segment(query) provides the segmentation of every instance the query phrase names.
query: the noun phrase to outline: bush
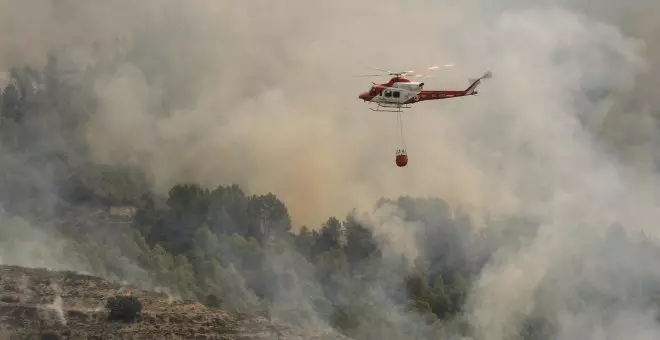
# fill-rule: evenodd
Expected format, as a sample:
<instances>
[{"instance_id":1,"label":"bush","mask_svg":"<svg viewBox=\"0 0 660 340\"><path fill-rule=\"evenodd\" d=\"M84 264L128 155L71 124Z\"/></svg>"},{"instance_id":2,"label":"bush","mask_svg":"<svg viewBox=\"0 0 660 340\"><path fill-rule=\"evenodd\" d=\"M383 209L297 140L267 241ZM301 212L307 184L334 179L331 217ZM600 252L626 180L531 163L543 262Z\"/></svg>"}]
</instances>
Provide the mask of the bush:
<instances>
[{"instance_id":1,"label":"bush","mask_svg":"<svg viewBox=\"0 0 660 340\"><path fill-rule=\"evenodd\" d=\"M206 298L206 304L208 307L219 308L221 304L222 301L215 295L213 294L209 294Z\"/></svg>"},{"instance_id":2,"label":"bush","mask_svg":"<svg viewBox=\"0 0 660 340\"><path fill-rule=\"evenodd\" d=\"M345 334L350 331L356 329L360 326L360 322L356 313L350 310L350 308L343 306L336 306L334 312L331 317L331 322L332 326L340 330Z\"/></svg>"},{"instance_id":3,"label":"bush","mask_svg":"<svg viewBox=\"0 0 660 340\"><path fill-rule=\"evenodd\" d=\"M61 338L58 333L57 333L53 331L44 331L46 332L42 332L39 339L42 340L60 340Z\"/></svg>"},{"instance_id":4,"label":"bush","mask_svg":"<svg viewBox=\"0 0 660 340\"><path fill-rule=\"evenodd\" d=\"M142 308L142 304L136 297L132 296L117 296L110 298L107 302L106 307L110 312L109 316L109 320L114 321L114 320L126 322L133 322L136 318L141 312Z\"/></svg>"}]
</instances>

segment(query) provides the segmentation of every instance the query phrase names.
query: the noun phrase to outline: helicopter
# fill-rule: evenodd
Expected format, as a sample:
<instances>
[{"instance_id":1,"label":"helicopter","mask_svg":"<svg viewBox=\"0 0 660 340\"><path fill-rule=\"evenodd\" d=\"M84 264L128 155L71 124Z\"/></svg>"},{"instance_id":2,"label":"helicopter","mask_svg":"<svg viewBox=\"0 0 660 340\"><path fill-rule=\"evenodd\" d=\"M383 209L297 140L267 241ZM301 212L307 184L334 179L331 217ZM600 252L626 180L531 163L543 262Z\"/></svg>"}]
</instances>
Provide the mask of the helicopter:
<instances>
[{"instance_id":1,"label":"helicopter","mask_svg":"<svg viewBox=\"0 0 660 340\"><path fill-rule=\"evenodd\" d=\"M481 77L474 79L468 79L469 85L465 90L423 90L424 82L420 82L412 81L406 77L416 71L395 72L374 68L370 68L372 69L384 72L393 77L386 83L377 84L373 82L369 90L360 94L358 98L368 103L376 103L376 109L370 108L373 111L396 112L397 116L400 135L400 146L396 151L395 164L399 167L405 167L408 163L408 155L404 138L403 125L402 109L412 108L412 104L422 101L446 99L475 95L479 94L476 90L483 79L488 79L492 77L492 72L486 71ZM437 70L439 66L428 67L429 70ZM422 75L416 73L415 77L421 77ZM448 64L444 67L450 67L454 64ZM362 75L368 77L377 75Z\"/></svg>"},{"instance_id":2,"label":"helicopter","mask_svg":"<svg viewBox=\"0 0 660 340\"><path fill-rule=\"evenodd\" d=\"M368 91L359 94L358 98L368 103L376 103L376 109L370 108L373 111L400 112L404 109L412 108L412 104L423 101L445 99L461 97L473 95L478 95L476 89L483 79L488 79L492 77L492 73L489 71L485 72L481 77L474 79L468 79L470 84L465 90L423 90L424 82L419 82L411 80L405 77L416 72L414 71L395 72L374 68L370 68L372 69L385 72L392 77L388 82L379 84L372 82L372 85ZM427 69L434 70L440 67L434 66ZM380 76L378 75L365 75L368 76Z\"/></svg>"}]
</instances>

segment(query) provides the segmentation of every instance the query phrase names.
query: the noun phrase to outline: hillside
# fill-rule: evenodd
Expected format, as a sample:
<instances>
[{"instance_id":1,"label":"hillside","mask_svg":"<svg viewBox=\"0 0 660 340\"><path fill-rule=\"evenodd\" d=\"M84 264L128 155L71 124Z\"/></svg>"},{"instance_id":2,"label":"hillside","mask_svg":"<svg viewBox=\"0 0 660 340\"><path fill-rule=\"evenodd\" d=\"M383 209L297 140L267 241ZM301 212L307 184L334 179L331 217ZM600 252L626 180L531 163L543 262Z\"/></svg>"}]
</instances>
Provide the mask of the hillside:
<instances>
[{"instance_id":1,"label":"hillside","mask_svg":"<svg viewBox=\"0 0 660 340\"><path fill-rule=\"evenodd\" d=\"M0 266L2 296L0 300L0 315L3 327L1 339L245 339L349 339L335 333L319 331L314 332L274 323L262 315L235 314L205 306L197 302L171 299L167 294L147 291L121 286L96 277L68 272L51 271L44 269L32 269L14 266ZM142 302L142 313L134 323L108 322L108 311L104 307L108 298L120 294L131 294Z\"/></svg>"}]
</instances>

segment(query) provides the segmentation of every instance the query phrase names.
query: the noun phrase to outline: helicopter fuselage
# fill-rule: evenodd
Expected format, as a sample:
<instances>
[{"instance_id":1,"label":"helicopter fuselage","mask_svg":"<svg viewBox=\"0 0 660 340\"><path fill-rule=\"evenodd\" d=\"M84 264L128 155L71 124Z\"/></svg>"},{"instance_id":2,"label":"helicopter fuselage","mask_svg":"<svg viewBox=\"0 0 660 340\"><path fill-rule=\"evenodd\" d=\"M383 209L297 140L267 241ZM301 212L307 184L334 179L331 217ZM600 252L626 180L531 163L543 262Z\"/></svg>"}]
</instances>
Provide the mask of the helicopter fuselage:
<instances>
[{"instance_id":1,"label":"helicopter fuselage","mask_svg":"<svg viewBox=\"0 0 660 340\"><path fill-rule=\"evenodd\" d=\"M408 79L401 77L393 77L387 83L379 84L374 84L370 87L369 91L361 93L358 97L366 102L375 103L380 107L393 107L400 109L404 107L408 108L410 104L416 103L421 101L436 100L476 95L479 93L476 90L482 79L491 78L491 72L486 72L482 77L469 80L470 86L464 90L423 90L424 83L418 82L413 82Z\"/></svg>"},{"instance_id":2,"label":"helicopter fuselage","mask_svg":"<svg viewBox=\"0 0 660 340\"><path fill-rule=\"evenodd\" d=\"M388 83L380 84L375 84L370 87L369 91L363 93L359 95L359 98L371 102L385 104L402 104L414 102L416 97L423 91L424 82L413 82L407 79L395 77L391 79Z\"/></svg>"}]
</instances>

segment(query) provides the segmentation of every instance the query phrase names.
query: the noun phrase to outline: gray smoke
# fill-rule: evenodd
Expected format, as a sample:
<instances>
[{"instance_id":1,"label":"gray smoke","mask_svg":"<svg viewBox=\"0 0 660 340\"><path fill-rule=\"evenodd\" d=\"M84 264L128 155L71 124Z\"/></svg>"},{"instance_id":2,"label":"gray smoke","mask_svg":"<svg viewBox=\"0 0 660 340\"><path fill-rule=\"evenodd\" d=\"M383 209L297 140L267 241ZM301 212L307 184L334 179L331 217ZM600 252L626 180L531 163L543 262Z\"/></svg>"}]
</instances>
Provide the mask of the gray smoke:
<instances>
[{"instance_id":1,"label":"gray smoke","mask_svg":"<svg viewBox=\"0 0 660 340\"><path fill-rule=\"evenodd\" d=\"M103 104L87 127L89 143L98 162L135 164L154 177L160 189L186 179L210 186L234 181L254 192L274 192L289 205L295 224L317 225L329 215L340 215L354 207L365 209L379 196L440 196L452 205L469 206L476 217L485 209L499 213L527 213L543 221L538 236L519 250L503 249L475 285L468 309L481 338L508 339L519 332L519 315L532 313L536 299L560 301L546 313L556 317L560 339L611 337L642 338L658 334L646 307L618 290L636 286L642 272L654 272L652 265L618 247L607 255L613 260L590 276L569 266L576 262L587 264L601 258L596 241L613 222L654 235L659 214L656 194L657 130L653 119L658 110L657 84L660 29L653 15L660 7L655 1L601 2L596 6L584 1L426 1L414 3L391 0L331 1L174 2L22 1L0 0L0 66L10 66L21 60L39 62L53 48L67 50L77 64L110 61L119 53L125 63L108 73L94 87ZM356 97L370 82L350 75L367 72L362 66L407 69L455 62L456 66L425 82L427 88L466 88L467 80L490 68L495 76L480 87L480 96L419 104L405 115L405 134L411 162L402 170L392 164L398 138L394 115L372 113ZM588 308L572 309L561 304L577 298L576 275L589 282L607 282L619 278L610 293L629 304L614 305L606 316L591 298L581 298ZM555 277L554 289L540 289L546 277ZM390 226L382 232L393 236L399 233ZM620 279L621 269L633 273ZM405 254L414 254L404 242Z\"/></svg>"}]
</instances>

